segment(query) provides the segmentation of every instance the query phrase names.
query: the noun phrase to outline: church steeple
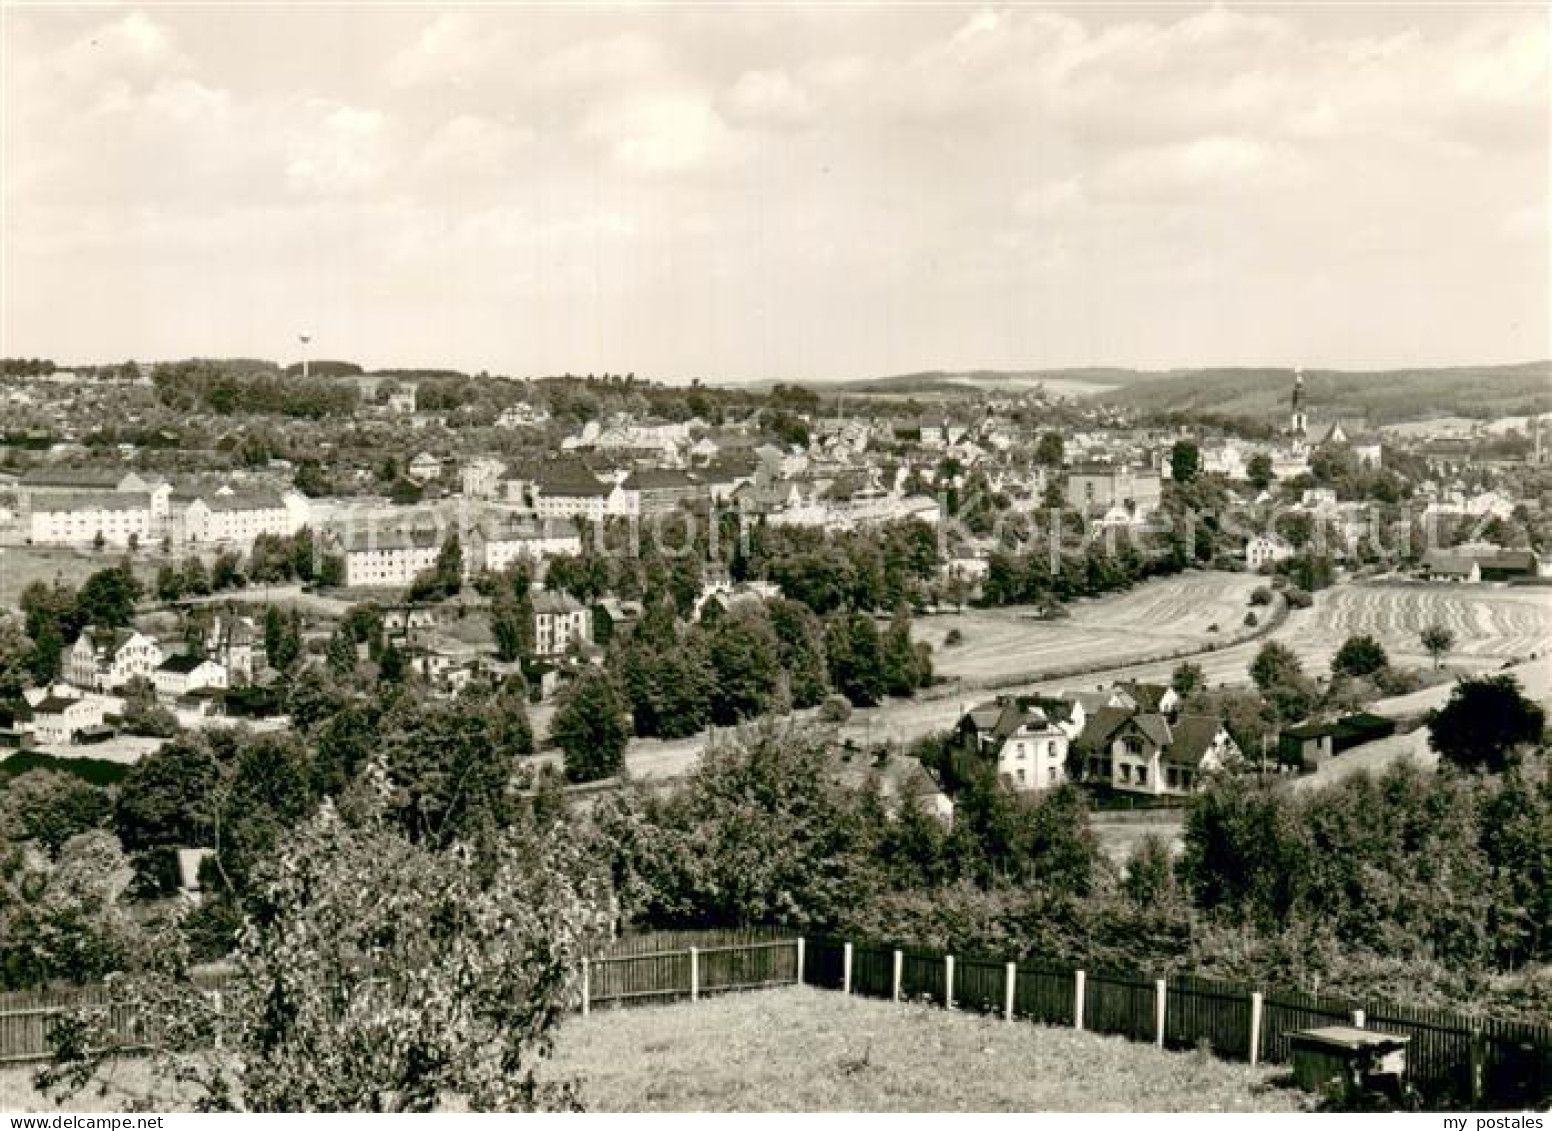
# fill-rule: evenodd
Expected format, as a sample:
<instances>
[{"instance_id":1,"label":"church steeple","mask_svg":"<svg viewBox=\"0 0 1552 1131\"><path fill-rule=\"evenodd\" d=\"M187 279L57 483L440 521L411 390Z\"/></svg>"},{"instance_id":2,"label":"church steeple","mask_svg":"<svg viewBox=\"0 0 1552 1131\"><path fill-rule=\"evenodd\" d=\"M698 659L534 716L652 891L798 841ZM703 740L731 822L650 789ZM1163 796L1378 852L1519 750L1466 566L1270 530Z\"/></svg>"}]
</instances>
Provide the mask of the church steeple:
<instances>
[{"instance_id":1,"label":"church steeple","mask_svg":"<svg viewBox=\"0 0 1552 1131\"><path fill-rule=\"evenodd\" d=\"M1296 447L1302 449L1307 440L1308 425L1304 404L1304 385L1302 368L1296 369L1292 394L1290 428L1290 434Z\"/></svg>"}]
</instances>

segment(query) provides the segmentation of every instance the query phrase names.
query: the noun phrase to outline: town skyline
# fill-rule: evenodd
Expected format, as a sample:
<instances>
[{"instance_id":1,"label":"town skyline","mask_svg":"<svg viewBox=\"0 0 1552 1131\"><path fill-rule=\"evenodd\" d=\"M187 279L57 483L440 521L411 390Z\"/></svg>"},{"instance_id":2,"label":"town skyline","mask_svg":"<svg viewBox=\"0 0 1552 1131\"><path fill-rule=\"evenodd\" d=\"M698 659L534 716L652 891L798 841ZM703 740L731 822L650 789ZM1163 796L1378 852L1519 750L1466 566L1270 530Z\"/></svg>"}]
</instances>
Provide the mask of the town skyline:
<instances>
[{"instance_id":1,"label":"town skyline","mask_svg":"<svg viewBox=\"0 0 1552 1131\"><path fill-rule=\"evenodd\" d=\"M1068 11L1014 7L848 8L821 16L802 8L491 9L163 8L120 9L8 7L3 15L5 252L0 263L0 354L75 359L280 356L308 331L317 357L525 374L628 371L668 381L826 380L930 370L1259 365L1357 370L1520 361L1552 355L1547 257L1547 24L1536 8L1111 7ZM1383 298L1385 318L1357 313Z\"/></svg>"}]
</instances>

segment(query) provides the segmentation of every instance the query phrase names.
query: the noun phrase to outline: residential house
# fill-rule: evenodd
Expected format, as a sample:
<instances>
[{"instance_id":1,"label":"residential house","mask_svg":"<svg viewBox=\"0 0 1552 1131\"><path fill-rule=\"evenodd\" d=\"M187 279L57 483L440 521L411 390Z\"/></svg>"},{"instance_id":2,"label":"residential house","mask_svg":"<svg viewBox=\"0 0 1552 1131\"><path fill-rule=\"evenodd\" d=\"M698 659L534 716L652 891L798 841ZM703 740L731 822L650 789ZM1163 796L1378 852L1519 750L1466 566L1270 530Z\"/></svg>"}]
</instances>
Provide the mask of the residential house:
<instances>
[{"instance_id":1,"label":"residential house","mask_svg":"<svg viewBox=\"0 0 1552 1131\"><path fill-rule=\"evenodd\" d=\"M197 652L166 657L154 672L152 679L159 697L165 700L174 700L206 688L223 689L227 686L227 671L225 666Z\"/></svg>"},{"instance_id":2,"label":"residential house","mask_svg":"<svg viewBox=\"0 0 1552 1131\"><path fill-rule=\"evenodd\" d=\"M75 743L82 735L105 725L108 701L96 696L67 696L51 693L31 706L32 719L30 725L33 740L36 744L61 746Z\"/></svg>"},{"instance_id":3,"label":"residential house","mask_svg":"<svg viewBox=\"0 0 1552 1131\"><path fill-rule=\"evenodd\" d=\"M1072 735L1061 725L1063 712L1071 713L1069 705L1060 701L1003 696L974 707L961 718L957 730L963 749L994 763L999 776L1017 790L1033 792L1052 788L1067 780L1066 762Z\"/></svg>"},{"instance_id":4,"label":"residential house","mask_svg":"<svg viewBox=\"0 0 1552 1131\"><path fill-rule=\"evenodd\" d=\"M89 691L108 691L120 688L136 677L150 679L164 659L164 653L155 639L130 629L109 629L88 627L81 634L65 656L64 668L66 679L77 688Z\"/></svg>"},{"instance_id":5,"label":"residential house","mask_svg":"<svg viewBox=\"0 0 1552 1131\"><path fill-rule=\"evenodd\" d=\"M1292 558L1295 553L1294 548L1281 538L1271 534L1259 534L1247 540L1245 548L1245 556L1248 569L1255 572L1270 568L1278 563Z\"/></svg>"},{"instance_id":6,"label":"residential house","mask_svg":"<svg viewBox=\"0 0 1552 1131\"><path fill-rule=\"evenodd\" d=\"M427 452L420 452L408 464L407 470L409 477L417 482L423 483L440 478L442 471L442 464L440 459Z\"/></svg>"},{"instance_id":7,"label":"residential house","mask_svg":"<svg viewBox=\"0 0 1552 1131\"><path fill-rule=\"evenodd\" d=\"M232 615L216 617L205 636L204 653L221 664L225 671L225 686L238 686L253 680L257 654L262 653L260 634L252 618Z\"/></svg>"},{"instance_id":8,"label":"residential house","mask_svg":"<svg viewBox=\"0 0 1552 1131\"><path fill-rule=\"evenodd\" d=\"M1159 508L1163 496L1159 471L1122 464L1091 464L1076 465L1068 472L1067 489L1068 506L1088 512L1102 512L1119 505L1136 514L1143 515L1151 514Z\"/></svg>"},{"instance_id":9,"label":"residential house","mask_svg":"<svg viewBox=\"0 0 1552 1131\"><path fill-rule=\"evenodd\" d=\"M592 610L565 593L556 591L541 591L533 594L533 602L535 655L543 657L563 656L574 644L583 645L592 643Z\"/></svg>"},{"instance_id":10,"label":"residential house","mask_svg":"<svg viewBox=\"0 0 1552 1131\"><path fill-rule=\"evenodd\" d=\"M1075 744L1084 762L1086 782L1105 784L1118 791L1155 796L1185 796L1202 788L1209 776L1240 756L1239 748L1219 719L1203 715L1171 715L1106 707L1092 714Z\"/></svg>"}]
</instances>

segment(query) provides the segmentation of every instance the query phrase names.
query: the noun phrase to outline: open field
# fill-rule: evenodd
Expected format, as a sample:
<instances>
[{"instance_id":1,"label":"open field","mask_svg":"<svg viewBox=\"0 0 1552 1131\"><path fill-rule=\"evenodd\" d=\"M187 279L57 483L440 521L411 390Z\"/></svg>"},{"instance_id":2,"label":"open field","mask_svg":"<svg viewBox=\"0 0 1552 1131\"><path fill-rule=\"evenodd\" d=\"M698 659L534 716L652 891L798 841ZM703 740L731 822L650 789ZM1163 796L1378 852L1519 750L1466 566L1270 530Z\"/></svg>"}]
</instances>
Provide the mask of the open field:
<instances>
[{"instance_id":1,"label":"open field","mask_svg":"<svg viewBox=\"0 0 1552 1131\"><path fill-rule=\"evenodd\" d=\"M1038 619L1031 608L978 609L926 618L916 622L914 636L933 645L935 669L941 676L971 681L1040 674L1087 664L1122 663L1152 655L1163 655L1228 639L1242 630L1251 592L1266 581L1251 574L1193 572L1143 584L1125 593L1074 603L1069 617L1052 620ZM954 629L965 638L961 644L945 648L943 639Z\"/></svg>"},{"instance_id":2,"label":"open field","mask_svg":"<svg viewBox=\"0 0 1552 1131\"><path fill-rule=\"evenodd\" d=\"M1167 1053L1125 1040L914 1005L897 1005L798 987L713 998L698 1003L603 1012L569 1021L561 1028L552 1072L581 1077L584 1105L596 1111L1295 1111L1305 1106L1302 1093L1270 1084L1278 1071L1234 1065L1193 1053Z\"/></svg>"},{"instance_id":3,"label":"open field","mask_svg":"<svg viewBox=\"0 0 1552 1131\"><path fill-rule=\"evenodd\" d=\"M1343 585L1318 594L1314 608L1294 614L1276 636L1299 653L1310 670L1323 669L1344 640L1355 634L1374 635L1396 663L1425 666L1431 662L1418 641L1421 630L1432 623L1442 624L1454 634L1455 645L1446 660L1452 667L1495 668L1506 662L1543 656L1552 651L1552 588L1433 585Z\"/></svg>"},{"instance_id":4,"label":"open field","mask_svg":"<svg viewBox=\"0 0 1552 1131\"><path fill-rule=\"evenodd\" d=\"M0 609L17 607L21 592L36 579L51 583L57 578L74 587L79 587L92 573L121 564L125 552L106 549L100 552L80 548L38 547L22 545L0 546ZM145 552L133 556L133 568L137 577L150 589L154 584L156 570L161 559L151 560Z\"/></svg>"}]
</instances>

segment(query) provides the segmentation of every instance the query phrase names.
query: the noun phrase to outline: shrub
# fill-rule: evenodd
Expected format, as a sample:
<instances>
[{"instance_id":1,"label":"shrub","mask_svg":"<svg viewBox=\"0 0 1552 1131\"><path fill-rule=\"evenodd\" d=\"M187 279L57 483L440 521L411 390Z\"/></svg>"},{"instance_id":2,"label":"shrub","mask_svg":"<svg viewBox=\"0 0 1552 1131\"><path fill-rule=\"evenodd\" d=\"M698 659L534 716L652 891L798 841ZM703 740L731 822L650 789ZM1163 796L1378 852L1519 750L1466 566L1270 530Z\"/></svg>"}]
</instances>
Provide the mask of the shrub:
<instances>
[{"instance_id":1,"label":"shrub","mask_svg":"<svg viewBox=\"0 0 1552 1131\"><path fill-rule=\"evenodd\" d=\"M1273 599L1273 593L1270 587L1266 586L1259 586L1250 594L1250 604L1253 606L1262 606L1269 605Z\"/></svg>"},{"instance_id":2,"label":"shrub","mask_svg":"<svg viewBox=\"0 0 1552 1131\"><path fill-rule=\"evenodd\" d=\"M1244 623L1245 627L1255 627L1259 623L1255 613L1253 611L1249 611L1245 614Z\"/></svg>"},{"instance_id":3,"label":"shrub","mask_svg":"<svg viewBox=\"0 0 1552 1131\"><path fill-rule=\"evenodd\" d=\"M825 722L839 725L848 721L852 712L852 707L850 703L844 696L832 694L825 699L820 710L820 718Z\"/></svg>"},{"instance_id":4,"label":"shrub","mask_svg":"<svg viewBox=\"0 0 1552 1131\"><path fill-rule=\"evenodd\" d=\"M964 642L964 636L960 629L954 628L947 633L944 640L944 647L952 647L960 645Z\"/></svg>"},{"instance_id":5,"label":"shrub","mask_svg":"<svg viewBox=\"0 0 1552 1131\"><path fill-rule=\"evenodd\" d=\"M1313 600L1310 592L1295 586L1289 586L1284 591L1285 601L1289 609L1300 609L1312 607Z\"/></svg>"}]
</instances>

